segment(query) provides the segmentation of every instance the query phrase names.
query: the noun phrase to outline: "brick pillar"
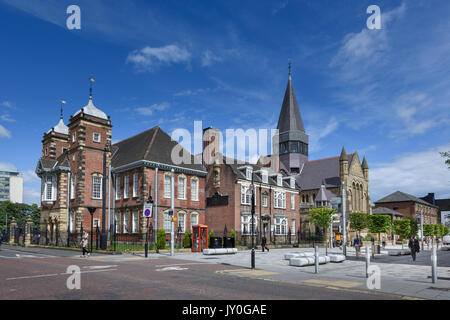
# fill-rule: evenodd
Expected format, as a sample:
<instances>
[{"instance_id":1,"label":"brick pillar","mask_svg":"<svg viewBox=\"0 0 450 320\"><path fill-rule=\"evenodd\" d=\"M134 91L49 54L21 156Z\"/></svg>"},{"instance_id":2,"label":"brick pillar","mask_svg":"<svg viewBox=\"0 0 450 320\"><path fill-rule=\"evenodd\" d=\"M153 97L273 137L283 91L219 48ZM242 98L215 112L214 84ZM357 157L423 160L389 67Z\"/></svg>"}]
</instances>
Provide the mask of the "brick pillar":
<instances>
[{"instance_id":1,"label":"brick pillar","mask_svg":"<svg viewBox=\"0 0 450 320\"><path fill-rule=\"evenodd\" d=\"M24 244L25 246L29 246L31 243L31 238L32 236L31 231L33 224L32 220L29 218L28 218L26 223L25 230L25 235Z\"/></svg>"},{"instance_id":2,"label":"brick pillar","mask_svg":"<svg viewBox=\"0 0 450 320\"><path fill-rule=\"evenodd\" d=\"M14 220L12 220L10 224L10 231L9 244L14 244L15 236L15 230L17 226L17 222Z\"/></svg>"}]
</instances>

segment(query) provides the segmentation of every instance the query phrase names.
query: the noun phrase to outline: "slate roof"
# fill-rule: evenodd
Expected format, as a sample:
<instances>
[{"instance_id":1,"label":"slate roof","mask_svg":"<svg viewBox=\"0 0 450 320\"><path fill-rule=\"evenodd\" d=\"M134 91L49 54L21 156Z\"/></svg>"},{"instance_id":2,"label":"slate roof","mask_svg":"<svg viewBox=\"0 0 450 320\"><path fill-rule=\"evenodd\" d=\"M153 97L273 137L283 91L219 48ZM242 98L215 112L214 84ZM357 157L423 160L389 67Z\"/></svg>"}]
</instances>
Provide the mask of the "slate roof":
<instances>
[{"instance_id":1,"label":"slate roof","mask_svg":"<svg viewBox=\"0 0 450 320\"><path fill-rule=\"evenodd\" d=\"M68 157L67 151L66 151L56 159L52 159L40 158L37 165L36 170L36 172L38 175L44 172L53 172L62 170L67 171L67 168L70 168L70 163Z\"/></svg>"},{"instance_id":2,"label":"slate roof","mask_svg":"<svg viewBox=\"0 0 450 320\"><path fill-rule=\"evenodd\" d=\"M404 215L398 212L388 208L382 207L377 207L372 210L372 214L377 215L390 215L399 216L403 217Z\"/></svg>"},{"instance_id":3,"label":"slate roof","mask_svg":"<svg viewBox=\"0 0 450 320\"><path fill-rule=\"evenodd\" d=\"M341 186L340 173L340 167L339 156L335 157L310 161L305 162L300 174L296 176L297 183L302 190L308 190L319 189L324 181L326 189ZM348 154L348 165L350 166L353 158L353 154Z\"/></svg>"},{"instance_id":4,"label":"slate roof","mask_svg":"<svg viewBox=\"0 0 450 320\"><path fill-rule=\"evenodd\" d=\"M450 199L436 199L435 201L437 206L439 207L441 211L450 211Z\"/></svg>"},{"instance_id":5,"label":"slate roof","mask_svg":"<svg viewBox=\"0 0 450 320\"><path fill-rule=\"evenodd\" d=\"M175 166L195 170L206 171L206 168L201 164L194 164L194 157L187 150L183 148L184 152L191 158L191 164L176 164L172 161L171 156L173 148L178 144L176 141L172 140L170 136L157 126L137 135L117 143L112 146L112 167L116 168L125 165L141 160L145 160L159 163L171 166Z\"/></svg>"},{"instance_id":6,"label":"slate roof","mask_svg":"<svg viewBox=\"0 0 450 320\"><path fill-rule=\"evenodd\" d=\"M300 113L297 101L292 84L291 77L289 75L289 79L285 94L279 119L277 128L279 129L279 134L289 131L300 131L305 132L303 122Z\"/></svg>"},{"instance_id":7,"label":"slate roof","mask_svg":"<svg viewBox=\"0 0 450 320\"><path fill-rule=\"evenodd\" d=\"M427 202L414 196L400 191L397 191L377 201L375 201L375 204L380 203L402 202L410 202L408 201L416 202L430 206L437 207L438 209L438 207Z\"/></svg>"}]
</instances>

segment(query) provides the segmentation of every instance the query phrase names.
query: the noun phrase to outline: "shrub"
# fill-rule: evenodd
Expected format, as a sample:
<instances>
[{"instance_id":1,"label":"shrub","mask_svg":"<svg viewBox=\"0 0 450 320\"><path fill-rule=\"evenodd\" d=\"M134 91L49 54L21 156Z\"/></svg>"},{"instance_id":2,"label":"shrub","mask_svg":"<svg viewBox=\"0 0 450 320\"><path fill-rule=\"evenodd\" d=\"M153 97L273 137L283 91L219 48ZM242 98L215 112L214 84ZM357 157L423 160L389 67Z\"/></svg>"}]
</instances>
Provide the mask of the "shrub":
<instances>
[{"instance_id":1,"label":"shrub","mask_svg":"<svg viewBox=\"0 0 450 320\"><path fill-rule=\"evenodd\" d=\"M234 230L232 229L230 233L230 237L232 238L236 238L236 235Z\"/></svg>"},{"instance_id":2,"label":"shrub","mask_svg":"<svg viewBox=\"0 0 450 320\"><path fill-rule=\"evenodd\" d=\"M157 249L165 249L166 245L166 234L164 229L162 228L160 228L157 233Z\"/></svg>"},{"instance_id":3,"label":"shrub","mask_svg":"<svg viewBox=\"0 0 450 320\"><path fill-rule=\"evenodd\" d=\"M186 248L191 248L192 244L191 238L191 234L190 232L186 232L184 237L183 240L183 247Z\"/></svg>"},{"instance_id":4,"label":"shrub","mask_svg":"<svg viewBox=\"0 0 450 320\"><path fill-rule=\"evenodd\" d=\"M210 247L211 241L211 237L214 237L215 233L214 235L214 230L212 230L209 232L208 243L208 247Z\"/></svg>"}]
</instances>

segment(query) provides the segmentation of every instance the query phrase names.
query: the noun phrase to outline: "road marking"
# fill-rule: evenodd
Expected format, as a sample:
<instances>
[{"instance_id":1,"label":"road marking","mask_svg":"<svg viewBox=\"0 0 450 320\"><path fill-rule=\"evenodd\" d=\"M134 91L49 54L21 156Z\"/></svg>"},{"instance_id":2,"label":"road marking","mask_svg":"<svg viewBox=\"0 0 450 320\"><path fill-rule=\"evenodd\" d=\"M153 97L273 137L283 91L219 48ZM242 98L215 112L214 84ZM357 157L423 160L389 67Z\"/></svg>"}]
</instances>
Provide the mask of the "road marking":
<instances>
[{"instance_id":1,"label":"road marking","mask_svg":"<svg viewBox=\"0 0 450 320\"><path fill-rule=\"evenodd\" d=\"M262 270L256 270L238 269L234 269L232 270L220 270L215 272L220 273L227 273L239 276L256 276L273 275L278 274L280 273Z\"/></svg>"},{"instance_id":2,"label":"road marking","mask_svg":"<svg viewBox=\"0 0 450 320\"><path fill-rule=\"evenodd\" d=\"M12 278L7 278L6 281L16 280L29 279L37 278L48 277L63 275L70 275L73 273L61 273L57 274L49 274L43 275L27 276ZM79 273L81 274L88 273L101 272L116 271L119 269L108 269L106 270L99 270L83 271Z\"/></svg>"},{"instance_id":3,"label":"road marking","mask_svg":"<svg viewBox=\"0 0 450 320\"><path fill-rule=\"evenodd\" d=\"M188 270L188 268L184 268L178 267L174 266L176 267L168 267L160 269L156 269L156 271L179 271Z\"/></svg>"},{"instance_id":4,"label":"road marking","mask_svg":"<svg viewBox=\"0 0 450 320\"><path fill-rule=\"evenodd\" d=\"M362 285L364 284L359 282L341 281L324 280L320 279L312 279L308 280L302 281L302 283L311 284L316 284L328 286L333 286L347 288L352 288L357 287Z\"/></svg>"},{"instance_id":5,"label":"road marking","mask_svg":"<svg viewBox=\"0 0 450 320\"><path fill-rule=\"evenodd\" d=\"M86 266L82 268L85 269L93 269L91 270L100 269L105 269L118 267L118 265L112 265L108 266Z\"/></svg>"},{"instance_id":6,"label":"road marking","mask_svg":"<svg viewBox=\"0 0 450 320\"><path fill-rule=\"evenodd\" d=\"M177 264L163 265L157 265L154 267L169 267L176 266L193 265L210 265L207 263L185 263L181 264Z\"/></svg>"}]
</instances>

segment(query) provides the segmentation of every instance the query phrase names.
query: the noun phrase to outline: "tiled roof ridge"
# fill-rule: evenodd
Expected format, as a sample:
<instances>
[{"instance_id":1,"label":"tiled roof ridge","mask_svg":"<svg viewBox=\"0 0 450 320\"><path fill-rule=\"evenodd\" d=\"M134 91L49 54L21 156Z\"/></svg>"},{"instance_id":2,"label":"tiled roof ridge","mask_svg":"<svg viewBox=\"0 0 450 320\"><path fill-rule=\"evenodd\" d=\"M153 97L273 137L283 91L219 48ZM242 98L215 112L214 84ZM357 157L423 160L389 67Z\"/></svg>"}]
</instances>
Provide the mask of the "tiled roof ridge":
<instances>
[{"instance_id":1,"label":"tiled roof ridge","mask_svg":"<svg viewBox=\"0 0 450 320\"><path fill-rule=\"evenodd\" d=\"M133 136L120 141L112 145L114 146L118 145L124 142L128 141L137 137L146 133L150 132L152 130L157 129L155 128L160 129L160 127L158 126L154 126L156 127L153 127L145 131L139 133Z\"/></svg>"}]
</instances>

